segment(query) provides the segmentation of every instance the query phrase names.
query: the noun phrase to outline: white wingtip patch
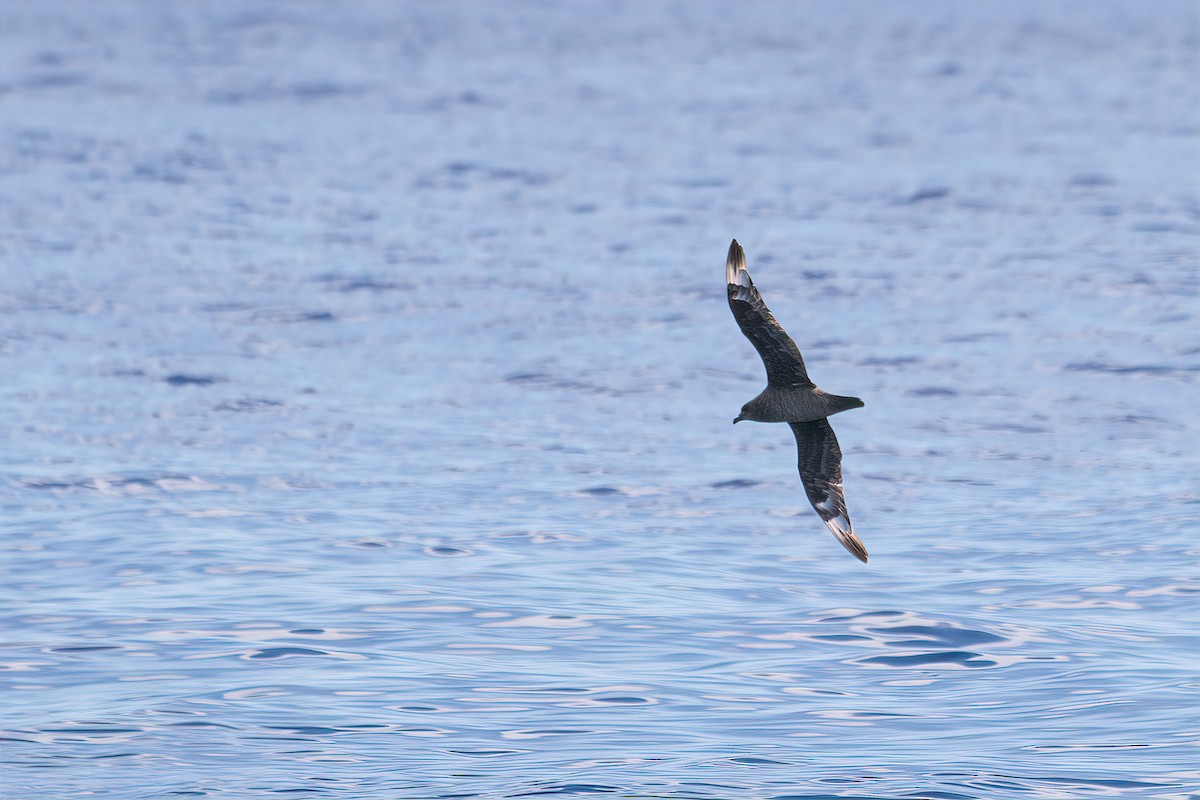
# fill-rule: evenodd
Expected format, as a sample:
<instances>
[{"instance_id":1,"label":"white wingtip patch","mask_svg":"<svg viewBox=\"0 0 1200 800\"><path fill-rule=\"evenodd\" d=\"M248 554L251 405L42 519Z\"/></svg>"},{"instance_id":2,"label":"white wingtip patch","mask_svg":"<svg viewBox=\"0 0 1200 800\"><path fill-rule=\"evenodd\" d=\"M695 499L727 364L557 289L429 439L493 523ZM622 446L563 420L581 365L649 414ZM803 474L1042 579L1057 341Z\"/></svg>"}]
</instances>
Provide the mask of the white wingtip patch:
<instances>
[{"instance_id":1,"label":"white wingtip patch","mask_svg":"<svg viewBox=\"0 0 1200 800\"><path fill-rule=\"evenodd\" d=\"M728 253L726 267L727 284L734 285L748 289L753 285L746 269L746 261L743 248L733 239ZM739 291L737 299L744 299L741 295L745 292Z\"/></svg>"},{"instance_id":2,"label":"white wingtip patch","mask_svg":"<svg viewBox=\"0 0 1200 800\"><path fill-rule=\"evenodd\" d=\"M753 302L753 284L746 269L738 269L735 274L731 275L728 280L729 285L738 287L732 299L746 302Z\"/></svg>"},{"instance_id":3,"label":"white wingtip patch","mask_svg":"<svg viewBox=\"0 0 1200 800\"><path fill-rule=\"evenodd\" d=\"M849 520L843 513L838 516L825 520L826 525L842 545L853 555L865 564L868 560L868 553L864 545L853 531Z\"/></svg>"}]
</instances>

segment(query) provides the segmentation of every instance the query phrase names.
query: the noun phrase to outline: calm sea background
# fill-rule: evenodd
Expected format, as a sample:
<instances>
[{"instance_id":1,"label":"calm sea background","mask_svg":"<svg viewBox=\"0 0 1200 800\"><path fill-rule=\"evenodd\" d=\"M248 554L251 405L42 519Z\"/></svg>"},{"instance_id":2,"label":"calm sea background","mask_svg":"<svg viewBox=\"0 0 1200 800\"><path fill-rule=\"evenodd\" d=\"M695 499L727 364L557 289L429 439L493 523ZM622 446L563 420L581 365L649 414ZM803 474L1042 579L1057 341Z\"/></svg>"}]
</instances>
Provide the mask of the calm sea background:
<instances>
[{"instance_id":1,"label":"calm sea background","mask_svg":"<svg viewBox=\"0 0 1200 800\"><path fill-rule=\"evenodd\" d=\"M1195 2L354 2L0 2L0 509L3 513L0 792L3 798L466 798L1163 798L1197 798L1198 516L1199 16ZM849 510L873 560L860 565L830 537L803 497L787 427L729 423L764 383L762 367L725 305L724 254L733 236L746 247L753 276L824 389L864 397L867 407L837 416Z\"/></svg>"}]
</instances>

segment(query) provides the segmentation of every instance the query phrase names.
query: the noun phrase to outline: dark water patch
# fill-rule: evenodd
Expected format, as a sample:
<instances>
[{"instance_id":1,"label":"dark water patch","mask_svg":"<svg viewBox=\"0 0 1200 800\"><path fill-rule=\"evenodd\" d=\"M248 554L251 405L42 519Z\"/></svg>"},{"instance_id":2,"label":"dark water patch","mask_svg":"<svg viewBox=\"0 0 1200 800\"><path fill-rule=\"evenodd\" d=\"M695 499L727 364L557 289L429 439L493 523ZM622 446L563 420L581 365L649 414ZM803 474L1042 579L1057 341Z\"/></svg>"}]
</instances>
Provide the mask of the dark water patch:
<instances>
[{"instance_id":1,"label":"dark water patch","mask_svg":"<svg viewBox=\"0 0 1200 800\"><path fill-rule=\"evenodd\" d=\"M598 697L593 700L591 704L599 704L616 706L619 705L624 705L628 706L654 704L658 703L654 699L634 696L611 696L609 697Z\"/></svg>"},{"instance_id":2,"label":"dark water patch","mask_svg":"<svg viewBox=\"0 0 1200 800\"><path fill-rule=\"evenodd\" d=\"M417 179L418 186L464 189L469 185L471 178L498 183L517 184L530 187L542 187L551 183L553 178L549 174L513 167L496 167L466 160L449 162L443 165L441 172L451 180L430 175Z\"/></svg>"},{"instance_id":3,"label":"dark water patch","mask_svg":"<svg viewBox=\"0 0 1200 800\"><path fill-rule=\"evenodd\" d=\"M372 537L364 537L351 540L338 542L337 546L341 547L362 548L389 548L395 545L391 542L384 539Z\"/></svg>"},{"instance_id":4,"label":"dark water patch","mask_svg":"<svg viewBox=\"0 0 1200 800\"><path fill-rule=\"evenodd\" d=\"M486 174L489 180L505 182L516 182L528 186L543 186L549 183L551 179L548 175L516 168L494 168L488 170Z\"/></svg>"},{"instance_id":5,"label":"dark water patch","mask_svg":"<svg viewBox=\"0 0 1200 800\"><path fill-rule=\"evenodd\" d=\"M1050 753L1060 753L1086 751L1092 751L1103 752L1121 750L1156 749L1166 746L1162 744L1142 743L1110 743L1092 744L1083 743L1079 744L1054 744L1026 745L1020 749Z\"/></svg>"},{"instance_id":6,"label":"dark water patch","mask_svg":"<svg viewBox=\"0 0 1200 800\"><path fill-rule=\"evenodd\" d=\"M125 752L121 753L105 753L93 755L89 757L92 760L106 760L132 757L136 757L142 754L135 752Z\"/></svg>"},{"instance_id":7,"label":"dark water patch","mask_svg":"<svg viewBox=\"0 0 1200 800\"><path fill-rule=\"evenodd\" d=\"M748 479L731 479L710 484L710 488L720 489L731 488L747 488L760 485L761 482Z\"/></svg>"},{"instance_id":8,"label":"dark water patch","mask_svg":"<svg viewBox=\"0 0 1200 800\"><path fill-rule=\"evenodd\" d=\"M95 143L89 138L76 138L64 140L63 135L52 133L48 129L21 129L15 133L15 143L11 146L17 155L32 162L49 161L57 161L67 163L77 163L86 160L87 154Z\"/></svg>"},{"instance_id":9,"label":"dark water patch","mask_svg":"<svg viewBox=\"0 0 1200 800\"><path fill-rule=\"evenodd\" d=\"M60 490L78 488L87 484L83 482L67 482L47 480L26 480L21 483L26 488L38 490Z\"/></svg>"},{"instance_id":10,"label":"dark water patch","mask_svg":"<svg viewBox=\"0 0 1200 800\"><path fill-rule=\"evenodd\" d=\"M340 733L343 729L337 728L320 726L300 725L294 726L267 726L267 730L276 730L299 735L326 735Z\"/></svg>"},{"instance_id":11,"label":"dark water patch","mask_svg":"<svg viewBox=\"0 0 1200 800\"><path fill-rule=\"evenodd\" d=\"M579 490L579 493L597 497L602 497L625 494L622 490L614 487L606 486L598 486Z\"/></svg>"},{"instance_id":12,"label":"dark water patch","mask_svg":"<svg viewBox=\"0 0 1200 800\"><path fill-rule=\"evenodd\" d=\"M1120 283L1119 285L1132 287L1141 286L1155 286L1156 282L1153 277L1144 273L1136 273Z\"/></svg>"},{"instance_id":13,"label":"dark water patch","mask_svg":"<svg viewBox=\"0 0 1200 800\"><path fill-rule=\"evenodd\" d=\"M819 622L838 622L861 621L869 621L875 619L883 619L895 617L904 617L908 612L891 610L867 612L844 616L836 616L819 618Z\"/></svg>"},{"instance_id":14,"label":"dark water patch","mask_svg":"<svg viewBox=\"0 0 1200 800\"><path fill-rule=\"evenodd\" d=\"M180 373L176 373L167 376L163 381L169 385L178 387L187 386L207 386L222 382L226 379L217 376L205 375L192 375Z\"/></svg>"},{"instance_id":15,"label":"dark water patch","mask_svg":"<svg viewBox=\"0 0 1200 800\"><path fill-rule=\"evenodd\" d=\"M729 186L729 182L727 179L714 177L697 177L678 180L674 183L681 188L694 189L721 189Z\"/></svg>"},{"instance_id":16,"label":"dark water patch","mask_svg":"<svg viewBox=\"0 0 1200 800\"><path fill-rule=\"evenodd\" d=\"M1128 375L1162 377L1170 377L1182 373L1188 373L1200 371L1200 367L1194 366L1176 366L1151 364L1141 365L1123 365L1098 362L1077 362L1066 364L1063 369L1069 372L1079 372L1115 375Z\"/></svg>"},{"instance_id":17,"label":"dark water patch","mask_svg":"<svg viewBox=\"0 0 1200 800\"><path fill-rule=\"evenodd\" d=\"M1101 778L1043 775L1021 775L986 773L937 772L930 774L932 778L940 779L967 786L1015 788L1027 792L1036 792L1041 784L1055 784L1069 786L1092 786L1104 789L1160 790L1184 786L1173 780L1145 781L1118 778Z\"/></svg>"},{"instance_id":18,"label":"dark water patch","mask_svg":"<svg viewBox=\"0 0 1200 800\"><path fill-rule=\"evenodd\" d=\"M920 363L922 359L916 356L899 356L895 357L870 357L857 362L859 366L870 367L893 367L898 368Z\"/></svg>"},{"instance_id":19,"label":"dark water patch","mask_svg":"<svg viewBox=\"0 0 1200 800\"><path fill-rule=\"evenodd\" d=\"M424 552L428 555L439 557L462 557L474 555L475 551L467 547L446 545L424 547Z\"/></svg>"},{"instance_id":20,"label":"dark water patch","mask_svg":"<svg viewBox=\"0 0 1200 800\"><path fill-rule=\"evenodd\" d=\"M947 187L937 186L919 189L906 197L897 201L898 204L905 205L912 205L931 200L941 199L950 196L951 190Z\"/></svg>"},{"instance_id":21,"label":"dark water patch","mask_svg":"<svg viewBox=\"0 0 1200 800\"><path fill-rule=\"evenodd\" d=\"M104 726L88 727L85 725L56 727L44 727L37 730L46 732L57 733L96 734L127 733L137 733L144 732L144 728L134 727Z\"/></svg>"},{"instance_id":22,"label":"dark water patch","mask_svg":"<svg viewBox=\"0 0 1200 800\"><path fill-rule=\"evenodd\" d=\"M1116 181L1112 176L1100 173L1080 173L1071 177L1068 183L1071 187L1088 188L1095 188L1106 187L1114 185Z\"/></svg>"},{"instance_id":23,"label":"dark water patch","mask_svg":"<svg viewBox=\"0 0 1200 800\"><path fill-rule=\"evenodd\" d=\"M318 279L327 284L331 290L345 293L362 292L378 293L394 291L415 291L415 286L413 284L375 277L370 275L352 276L328 275Z\"/></svg>"},{"instance_id":24,"label":"dark water patch","mask_svg":"<svg viewBox=\"0 0 1200 800\"><path fill-rule=\"evenodd\" d=\"M236 400L222 402L213 408L218 411L245 413L261 412L283 407L284 403L280 401L258 398L244 398Z\"/></svg>"},{"instance_id":25,"label":"dark water patch","mask_svg":"<svg viewBox=\"0 0 1200 800\"><path fill-rule=\"evenodd\" d=\"M327 81L312 81L310 82L299 82L289 87L288 92L294 98L305 102L309 102L347 96L360 96L369 89L364 85L344 84Z\"/></svg>"},{"instance_id":26,"label":"dark water patch","mask_svg":"<svg viewBox=\"0 0 1200 800\"><path fill-rule=\"evenodd\" d=\"M45 50L31 56L28 60L30 64L41 67L58 67L70 60L68 56L62 52L51 50Z\"/></svg>"},{"instance_id":27,"label":"dark water patch","mask_svg":"<svg viewBox=\"0 0 1200 800\"><path fill-rule=\"evenodd\" d=\"M956 390L946 387L941 387L933 386L931 387L925 387L909 390L905 393L910 396L921 397L955 397L959 394Z\"/></svg>"},{"instance_id":28,"label":"dark water patch","mask_svg":"<svg viewBox=\"0 0 1200 800\"><path fill-rule=\"evenodd\" d=\"M173 157L179 165L187 169L206 171L219 171L225 169L226 165L224 161L212 154L188 150L182 150L175 153ZM241 200L230 202L228 207L233 211L245 213L251 209Z\"/></svg>"},{"instance_id":29,"label":"dark water patch","mask_svg":"<svg viewBox=\"0 0 1200 800\"><path fill-rule=\"evenodd\" d=\"M73 479L26 480L22 484L25 488L54 491L81 489L97 491L127 490L132 493L148 490L170 489L180 486L196 486L202 483L194 477L174 474L149 477L136 476L123 478L111 477L93 477Z\"/></svg>"},{"instance_id":30,"label":"dark water patch","mask_svg":"<svg viewBox=\"0 0 1200 800\"><path fill-rule=\"evenodd\" d=\"M1197 226L1165 220L1147 220L1131 224L1128 229L1133 232L1144 233L1178 233L1191 235L1196 233Z\"/></svg>"},{"instance_id":31,"label":"dark water patch","mask_svg":"<svg viewBox=\"0 0 1200 800\"><path fill-rule=\"evenodd\" d=\"M257 321L273 323L287 324L317 322L330 322L336 319L335 315L327 310L299 311L269 310L255 313L253 318Z\"/></svg>"},{"instance_id":32,"label":"dark water patch","mask_svg":"<svg viewBox=\"0 0 1200 800\"><path fill-rule=\"evenodd\" d=\"M471 90L466 90L452 96L451 102L459 105L474 106L497 105L494 101L489 100L485 95L477 91Z\"/></svg>"},{"instance_id":33,"label":"dark water patch","mask_svg":"<svg viewBox=\"0 0 1200 800\"><path fill-rule=\"evenodd\" d=\"M348 281L337 287L338 291L411 291L416 287L411 283L399 283L395 281L377 281L373 278L360 278L355 281Z\"/></svg>"},{"instance_id":34,"label":"dark water patch","mask_svg":"<svg viewBox=\"0 0 1200 800\"><path fill-rule=\"evenodd\" d=\"M507 375L502 378L506 383L510 383L545 389L583 392L590 395L607 396L618 396L645 391L638 389L625 391L614 389L590 382L558 377L544 372L520 372Z\"/></svg>"},{"instance_id":35,"label":"dark water patch","mask_svg":"<svg viewBox=\"0 0 1200 800\"><path fill-rule=\"evenodd\" d=\"M242 312L251 310L254 307L244 302L230 301L223 301L203 304L198 307L200 311L211 313Z\"/></svg>"},{"instance_id":36,"label":"dark water patch","mask_svg":"<svg viewBox=\"0 0 1200 800\"><path fill-rule=\"evenodd\" d=\"M1178 323L1189 322L1193 319L1191 314L1178 313L1180 314L1169 314L1155 318L1152 323L1155 325L1172 325ZM1200 348L1190 347L1185 347L1176 351L1181 355L1194 355Z\"/></svg>"},{"instance_id":37,"label":"dark water patch","mask_svg":"<svg viewBox=\"0 0 1200 800\"><path fill-rule=\"evenodd\" d=\"M514 373L504 376L503 380L506 382L519 384L540 382L550 380L551 376L546 373L530 373Z\"/></svg>"},{"instance_id":38,"label":"dark water patch","mask_svg":"<svg viewBox=\"0 0 1200 800\"><path fill-rule=\"evenodd\" d=\"M866 147L882 149L899 148L910 146L913 141L911 137L902 133L887 131L875 131L866 137L865 143Z\"/></svg>"},{"instance_id":39,"label":"dark water patch","mask_svg":"<svg viewBox=\"0 0 1200 800\"><path fill-rule=\"evenodd\" d=\"M134 166L130 176L135 179L177 185L187 184L188 180L186 173L175 165L166 161L162 162L144 162Z\"/></svg>"},{"instance_id":40,"label":"dark water patch","mask_svg":"<svg viewBox=\"0 0 1200 800\"><path fill-rule=\"evenodd\" d=\"M78 646L71 646L53 647L48 649L49 652L68 653L75 653L99 651L114 650L122 649L118 646L106 645L82 645Z\"/></svg>"},{"instance_id":41,"label":"dark water patch","mask_svg":"<svg viewBox=\"0 0 1200 800\"><path fill-rule=\"evenodd\" d=\"M963 334L946 337L941 340L946 343L969 343L1010 338L1007 333L991 332L981 332L979 333Z\"/></svg>"},{"instance_id":42,"label":"dark water patch","mask_svg":"<svg viewBox=\"0 0 1200 800\"><path fill-rule=\"evenodd\" d=\"M602 732L597 730L582 728L533 728L531 729L519 729L502 731L502 735L508 738L520 739L525 738L536 738L566 736L595 735Z\"/></svg>"},{"instance_id":43,"label":"dark water patch","mask_svg":"<svg viewBox=\"0 0 1200 800\"><path fill-rule=\"evenodd\" d=\"M512 793L505 796L512 797L540 796L562 794L578 794L611 793L622 791L621 787L596 784L570 783L557 784L527 791Z\"/></svg>"},{"instance_id":44,"label":"dark water patch","mask_svg":"<svg viewBox=\"0 0 1200 800\"><path fill-rule=\"evenodd\" d=\"M751 766L791 766L788 762L779 761L777 760L759 757L740 756L728 759L732 763Z\"/></svg>"},{"instance_id":45,"label":"dark water patch","mask_svg":"<svg viewBox=\"0 0 1200 800\"><path fill-rule=\"evenodd\" d=\"M1069 785L1094 786L1122 789L1143 789L1166 788L1171 785L1155 782L1136 781L1120 779L1105 779L1047 776L1038 776L1029 779L1035 781Z\"/></svg>"},{"instance_id":46,"label":"dark water patch","mask_svg":"<svg viewBox=\"0 0 1200 800\"><path fill-rule=\"evenodd\" d=\"M18 736L11 732L6 732L4 733L0 733L0 742L9 742L32 743L39 741L34 734L30 734L29 738Z\"/></svg>"},{"instance_id":47,"label":"dark water patch","mask_svg":"<svg viewBox=\"0 0 1200 800\"><path fill-rule=\"evenodd\" d=\"M29 74L17 83L19 87L35 91L42 90L67 88L82 85L88 81L88 76L82 72L60 71L48 71Z\"/></svg>"},{"instance_id":48,"label":"dark water patch","mask_svg":"<svg viewBox=\"0 0 1200 800\"><path fill-rule=\"evenodd\" d=\"M1016 423L993 423L980 426L984 430L1026 434L1039 434L1047 432L1047 428Z\"/></svg>"},{"instance_id":49,"label":"dark water patch","mask_svg":"<svg viewBox=\"0 0 1200 800\"><path fill-rule=\"evenodd\" d=\"M220 89L209 92L206 97L207 102L218 105L236 106L260 103L278 103L285 104L291 101L302 103L313 103L328 100L350 97L360 97L370 90L366 85L337 83L329 81L300 81L291 84L279 85L266 83L254 86Z\"/></svg>"},{"instance_id":50,"label":"dark water patch","mask_svg":"<svg viewBox=\"0 0 1200 800\"><path fill-rule=\"evenodd\" d=\"M892 635L915 635L926 637L924 642L887 642L892 646L928 645L931 641L951 647L962 647L977 644L1007 641L1004 637L982 631L955 627L948 625L911 625L869 629L873 633Z\"/></svg>"},{"instance_id":51,"label":"dark water patch","mask_svg":"<svg viewBox=\"0 0 1200 800\"><path fill-rule=\"evenodd\" d=\"M266 660L306 656L315 656L322 657L332 655L328 651L312 648L290 646L292 647L285 647L266 648L249 652L245 657L254 660Z\"/></svg>"},{"instance_id":52,"label":"dark water patch","mask_svg":"<svg viewBox=\"0 0 1200 800\"><path fill-rule=\"evenodd\" d=\"M947 664L952 664L970 668L994 667L998 663L981 654L967 651L940 651L897 656L874 656L856 660L856 663L871 664L877 664L885 666L906 668Z\"/></svg>"}]
</instances>

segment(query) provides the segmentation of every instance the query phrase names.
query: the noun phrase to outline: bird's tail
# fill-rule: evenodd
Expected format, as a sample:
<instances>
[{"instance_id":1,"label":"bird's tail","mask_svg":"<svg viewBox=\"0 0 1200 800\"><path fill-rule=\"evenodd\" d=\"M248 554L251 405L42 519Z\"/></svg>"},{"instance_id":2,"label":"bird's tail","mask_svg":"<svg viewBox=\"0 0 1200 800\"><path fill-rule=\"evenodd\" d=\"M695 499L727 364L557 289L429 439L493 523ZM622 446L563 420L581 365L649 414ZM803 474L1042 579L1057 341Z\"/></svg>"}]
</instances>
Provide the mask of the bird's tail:
<instances>
[{"instance_id":1,"label":"bird's tail","mask_svg":"<svg viewBox=\"0 0 1200 800\"><path fill-rule=\"evenodd\" d=\"M854 532L847 515L841 513L836 516L824 519L827 526L840 543L853 555L865 564L868 560L868 553L864 545Z\"/></svg>"},{"instance_id":2,"label":"bird's tail","mask_svg":"<svg viewBox=\"0 0 1200 800\"><path fill-rule=\"evenodd\" d=\"M824 392L824 397L829 409L830 415L842 412L842 411L864 407L865 403L859 397L832 395Z\"/></svg>"}]
</instances>

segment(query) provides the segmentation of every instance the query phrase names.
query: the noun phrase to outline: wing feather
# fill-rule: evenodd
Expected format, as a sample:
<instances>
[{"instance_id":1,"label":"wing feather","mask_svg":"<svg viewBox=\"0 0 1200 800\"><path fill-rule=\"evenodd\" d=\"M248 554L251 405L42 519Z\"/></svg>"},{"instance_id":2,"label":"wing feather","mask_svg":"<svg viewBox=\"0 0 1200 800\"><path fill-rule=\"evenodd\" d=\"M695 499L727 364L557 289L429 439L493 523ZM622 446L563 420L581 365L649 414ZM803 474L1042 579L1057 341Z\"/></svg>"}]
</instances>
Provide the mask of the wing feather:
<instances>
[{"instance_id":1,"label":"wing feather","mask_svg":"<svg viewBox=\"0 0 1200 800\"><path fill-rule=\"evenodd\" d=\"M764 362L769 385L784 386L811 386L800 351L793 341L774 318L748 275L743 248L734 240L730 247L727 259L727 289L729 305L742 332L751 342Z\"/></svg>"},{"instance_id":2,"label":"wing feather","mask_svg":"<svg viewBox=\"0 0 1200 800\"><path fill-rule=\"evenodd\" d=\"M798 446L798 467L802 483L811 504L840 543L859 560L867 562L868 554L863 544L854 532L846 507L842 485L841 466L842 454L834 432L827 418L806 422L790 422Z\"/></svg>"}]
</instances>

